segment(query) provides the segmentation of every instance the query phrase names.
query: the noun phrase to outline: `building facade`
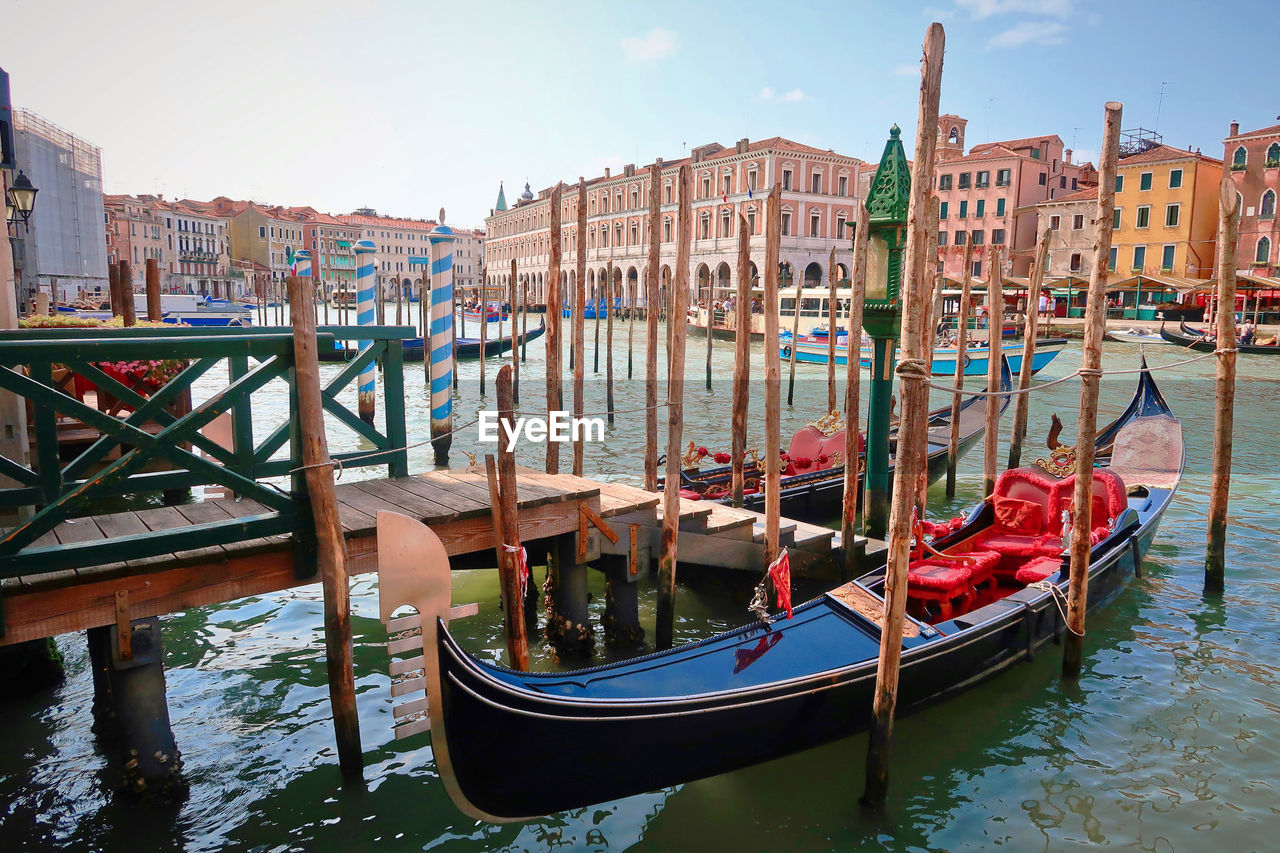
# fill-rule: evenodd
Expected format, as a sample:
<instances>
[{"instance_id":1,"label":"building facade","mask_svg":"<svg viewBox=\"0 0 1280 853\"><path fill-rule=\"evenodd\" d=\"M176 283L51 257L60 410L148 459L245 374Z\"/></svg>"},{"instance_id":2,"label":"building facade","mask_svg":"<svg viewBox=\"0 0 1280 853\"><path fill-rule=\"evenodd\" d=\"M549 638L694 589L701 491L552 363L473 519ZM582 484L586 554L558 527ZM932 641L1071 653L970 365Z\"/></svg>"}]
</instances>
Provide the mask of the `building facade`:
<instances>
[{"instance_id":1,"label":"building facade","mask_svg":"<svg viewBox=\"0 0 1280 853\"><path fill-rule=\"evenodd\" d=\"M103 195L107 262L114 263L125 260L131 264L131 285L137 290L145 286L145 264L148 259L154 259L163 270L167 230L164 218L157 210L154 198L149 196Z\"/></svg>"},{"instance_id":2,"label":"building facade","mask_svg":"<svg viewBox=\"0 0 1280 853\"><path fill-rule=\"evenodd\" d=\"M48 292L60 302L107 291L106 238L100 149L28 111L19 109L13 112L14 150L17 165L40 192L28 229L17 228L13 249L17 293L19 300L30 304L37 290Z\"/></svg>"},{"instance_id":3,"label":"building facade","mask_svg":"<svg viewBox=\"0 0 1280 853\"><path fill-rule=\"evenodd\" d=\"M1093 244L1096 234L1095 223L1098 189L1094 186L1054 199L1041 202L1035 206L1037 217L1036 233L1048 230L1050 237L1045 273L1046 279L1073 276L1088 278L1092 269Z\"/></svg>"},{"instance_id":4,"label":"building facade","mask_svg":"<svg viewBox=\"0 0 1280 853\"><path fill-rule=\"evenodd\" d=\"M1036 204L1075 193L1097 182L1093 165L1072 163L1072 152L1056 134L974 145L964 154L966 119L950 114L940 116L934 185L939 202L938 258L941 271L950 278L961 278L966 243L973 243L972 275L983 280L991 274L988 254L992 246L1003 247L1008 264L1003 272L1007 275L1028 276L1037 235Z\"/></svg>"},{"instance_id":5,"label":"building facade","mask_svg":"<svg viewBox=\"0 0 1280 853\"><path fill-rule=\"evenodd\" d=\"M1280 276L1280 234L1276 220L1277 198L1280 193L1280 124L1241 133L1237 122L1232 122L1229 135L1224 141L1224 161L1239 195L1241 215L1236 260L1237 270L1263 276Z\"/></svg>"},{"instance_id":6,"label":"building facade","mask_svg":"<svg viewBox=\"0 0 1280 853\"><path fill-rule=\"evenodd\" d=\"M424 272L428 269L430 246L426 236L436 225L436 221L393 217L378 214L373 208L360 208L350 214L337 215L336 219L358 232L357 239L368 239L376 245L375 259L379 289L385 299L394 299L398 287L403 299L418 298L422 290Z\"/></svg>"},{"instance_id":7,"label":"building facade","mask_svg":"<svg viewBox=\"0 0 1280 853\"><path fill-rule=\"evenodd\" d=\"M849 278L850 232L845 226L856 221L866 174L875 170L861 160L778 137L755 142L744 139L729 148L713 143L694 148L688 158L663 164L660 179L660 285L665 288L673 279L676 259L677 175L682 163L691 165L693 184L689 281L692 297L712 291L717 299L736 287L738 216L743 217L750 234L751 272L753 282L764 262L765 197L775 182L782 185L782 243L783 287L802 278L807 285L826 281L831 249L837 249L838 278ZM643 285L647 259L650 168L628 165L616 176L608 170L586 182L585 198L580 198L577 183L566 184L562 191L563 283L576 284L578 205L586 204L587 231L585 237L588 287L604 280L611 264L616 295L626 296ZM506 284L514 258L519 282L528 285L530 302L545 302L550 235L550 188L535 195L528 186L515 205L505 210L505 192L485 222L487 275L489 285Z\"/></svg>"},{"instance_id":8,"label":"building facade","mask_svg":"<svg viewBox=\"0 0 1280 853\"><path fill-rule=\"evenodd\" d=\"M355 288L356 270L354 244L359 238L359 229L331 215L319 212L310 207L288 209L303 226L304 247L311 252L313 277L319 280L320 293L326 298L338 287Z\"/></svg>"},{"instance_id":9,"label":"building facade","mask_svg":"<svg viewBox=\"0 0 1280 853\"><path fill-rule=\"evenodd\" d=\"M1185 278L1207 279L1213 277L1218 217L1218 189L1222 174L1222 161L1198 153L1155 143L1143 150L1121 157L1117 169L1113 236L1109 280L1123 279L1137 273L1172 275Z\"/></svg>"}]
</instances>

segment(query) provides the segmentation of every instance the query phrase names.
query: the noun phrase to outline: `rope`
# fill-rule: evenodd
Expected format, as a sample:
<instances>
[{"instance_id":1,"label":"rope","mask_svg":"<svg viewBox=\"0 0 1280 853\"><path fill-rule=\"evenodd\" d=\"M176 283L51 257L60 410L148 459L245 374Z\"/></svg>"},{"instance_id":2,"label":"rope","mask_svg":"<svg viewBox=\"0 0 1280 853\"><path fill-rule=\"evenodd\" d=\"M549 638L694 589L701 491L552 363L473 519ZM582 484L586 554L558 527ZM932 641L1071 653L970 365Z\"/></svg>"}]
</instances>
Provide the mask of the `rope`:
<instances>
[{"instance_id":1,"label":"rope","mask_svg":"<svg viewBox=\"0 0 1280 853\"><path fill-rule=\"evenodd\" d=\"M1083 638L1085 633L1076 631L1069 623L1064 605L1066 601L1066 594L1057 586L1048 580L1044 580L1030 584L1026 587L1048 591L1057 608L1066 629L1076 636Z\"/></svg>"}]
</instances>

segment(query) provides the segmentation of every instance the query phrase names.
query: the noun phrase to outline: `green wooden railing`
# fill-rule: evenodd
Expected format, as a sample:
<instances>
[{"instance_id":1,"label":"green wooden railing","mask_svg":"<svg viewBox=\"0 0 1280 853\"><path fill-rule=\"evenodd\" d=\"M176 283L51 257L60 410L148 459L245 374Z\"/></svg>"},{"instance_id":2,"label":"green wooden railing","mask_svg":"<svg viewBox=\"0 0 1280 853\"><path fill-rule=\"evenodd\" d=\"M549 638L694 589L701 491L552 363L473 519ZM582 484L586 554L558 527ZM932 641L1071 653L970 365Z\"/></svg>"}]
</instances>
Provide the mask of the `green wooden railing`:
<instances>
[{"instance_id":1,"label":"green wooden railing","mask_svg":"<svg viewBox=\"0 0 1280 853\"><path fill-rule=\"evenodd\" d=\"M278 328L136 327L108 330L74 328L0 331L0 387L27 401L32 439L30 468L0 456L0 473L15 483L0 490L0 508L31 507L30 517L0 538L0 579L155 556L271 535L290 534L304 551L312 537L310 509L301 472L293 341L290 330ZM339 340L371 340L323 389L323 409L375 448L332 455L349 467L385 465L390 476L407 475L407 449L401 340L414 336L412 327L319 327L317 338L322 352ZM165 491L215 484L261 504L265 511L250 516L60 545L52 534L58 524L93 512L96 501L116 495ZM366 423L336 398L375 359L384 369L383 431ZM186 362L178 374L147 396L104 371L99 364L170 358ZM255 435L253 395L275 379L287 383L289 418L265 435ZM184 406L193 383L221 363L229 378L224 386L193 407ZM59 442L59 417L71 419L90 436L86 447L65 460ZM77 398L70 375L82 377L115 402L103 412ZM233 435L230 449L202 434L200 429L229 412ZM290 476L288 491L260 480ZM310 560L299 560L300 574L314 573ZM276 458L288 444L287 458Z\"/></svg>"}]
</instances>

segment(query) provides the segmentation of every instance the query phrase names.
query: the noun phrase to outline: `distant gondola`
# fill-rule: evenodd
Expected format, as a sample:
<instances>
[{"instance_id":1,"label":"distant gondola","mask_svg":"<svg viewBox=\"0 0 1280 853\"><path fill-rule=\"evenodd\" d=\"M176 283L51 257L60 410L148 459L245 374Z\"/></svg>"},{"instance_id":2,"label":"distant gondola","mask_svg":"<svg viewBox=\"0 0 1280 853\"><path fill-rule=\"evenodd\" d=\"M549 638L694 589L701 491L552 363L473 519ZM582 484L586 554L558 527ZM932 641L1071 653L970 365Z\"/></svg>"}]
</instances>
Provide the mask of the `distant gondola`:
<instances>
[{"instance_id":1,"label":"distant gondola","mask_svg":"<svg viewBox=\"0 0 1280 853\"><path fill-rule=\"evenodd\" d=\"M351 341L349 346L343 346L343 342L338 342L332 350L320 350L319 361L334 362L350 361L357 352L355 342ZM402 357L405 362L421 362L424 357L423 339L419 337L402 340ZM480 348L480 338L459 337L455 339L458 359L479 358ZM504 335L500 338L495 337L487 339L485 346L485 357L489 358L508 352L512 347L510 335ZM545 333L544 323L522 335L518 335L516 345L519 346L522 341L534 341Z\"/></svg>"},{"instance_id":2,"label":"distant gondola","mask_svg":"<svg viewBox=\"0 0 1280 853\"><path fill-rule=\"evenodd\" d=\"M1217 347L1215 342L1207 339L1204 335L1189 327L1183 322L1179 322L1180 333L1169 332L1162 323L1160 330L1161 337L1168 342L1201 352L1214 352ZM1280 355L1280 336L1276 336L1276 344L1248 344L1236 343L1236 349L1239 353L1271 355Z\"/></svg>"},{"instance_id":3,"label":"distant gondola","mask_svg":"<svg viewBox=\"0 0 1280 853\"><path fill-rule=\"evenodd\" d=\"M795 432L788 449L780 484L781 514L792 519L825 521L840 513L844 494L844 465L820 460L827 449L842 454L844 449L844 429L825 437L815 424ZM731 467L722 465L704 470L684 471L681 476L682 497L725 503L730 499ZM929 420L928 478L931 484L946 473L952 409L949 404L930 413ZM984 398L971 396L961 404L958 456L963 457L982 437L986 423ZM748 486L744 491L744 507L763 512L765 495L758 487L764 471L755 464L747 464L743 473ZM1013 387L1009 359L1002 359L1001 390L1008 391ZM891 435L890 476L894 470L893 455L897 433ZM1008 406L1008 396L1001 398L1001 411ZM821 470L807 470L814 466Z\"/></svg>"},{"instance_id":4,"label":"distant gondola","mask_svg":"<svg viewBox=\"0 0 1280 853\"><path fill-rule=\"evenodd\" d=\"M451 578L445 548L428 528L404 516L385 512L379 517L380 607L383 620L407 604L421 617L423 656L402 664L422 673L435 767L455 804L470 817L493 822L518 820L586 806L711 776L808 749L869 727L882 631L884 569L873 572L795 608L794 618L757 621L714 637L642 657L569 672L519 672L481 661L461 649L448 630ZM989 498L932 544L940 556L922 555L911 563L896 712L906 714L953 695L1034 656L1065 631L1060 609L1068 584L1059 516L1073 501L1074 479L1033 467L1005 471ZM1181 428L1145 368L1128 410L1098 435L1098 467L1092 470L1094 521L1087 598L1090 612L1112 600L1140 567L1183 472L1184 456ZM948 613L925 610L931 600L916 595L917 578L937 565L958 576L960 604Z\"/></svg>"}]
</instances>

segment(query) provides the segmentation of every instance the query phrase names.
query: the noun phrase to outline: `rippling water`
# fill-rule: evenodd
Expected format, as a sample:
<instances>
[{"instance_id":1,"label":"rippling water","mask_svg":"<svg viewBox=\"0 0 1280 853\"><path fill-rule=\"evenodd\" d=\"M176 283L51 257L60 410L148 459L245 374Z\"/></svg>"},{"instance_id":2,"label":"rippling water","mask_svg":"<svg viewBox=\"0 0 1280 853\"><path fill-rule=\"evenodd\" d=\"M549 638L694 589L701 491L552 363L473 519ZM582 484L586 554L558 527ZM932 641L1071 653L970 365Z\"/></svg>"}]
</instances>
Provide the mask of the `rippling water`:
<instances>
[{"instance_id":1,"label":"rippling water","mask_svg":"<svg viewBox=\"0 0 1280 853\"><path fill-rule=\"evenodd\" d=\"M0 850L384 849L388 850L725 849L1063 850L1101 844L1156 852L1270 849L1280 825L1280 723L1276 639L1280 634L1280 577L1275 570L1280 499L1271 431L1280 415L1280 390L1264 356L1241 356L1226 595L1202 595L1203 559L1213 413L1212 361L1176 367L1158 375L1162 389L1185 425L1188 471L1139 578L1088 626L1085 673L1077 684L1060 682L1057 647L955 700L897 722L890 803L883 816L865 815L859 808L866 745L864 735L743 771L519 825L479 826L454 810L437 778L427 736L393 742L384 632L377 618L377 585L366 575L353 584L356 680L366 764L364 788L343 787L337 770L325 677L319 586L175 614L164 620L169 707L192 787L188 802L169 809L141 809L108 793L117 775L89 730L92 689L84 640L76 634L57 638L69 671L65 685L44 695L0 702ZM713 389L704 388L704 341L689 341L685 436L713 449L727 447L732 345L716 341ZM454 601L480 601L480 615L451 626L478 656L499 661L502 651L495 572L457 572ZM695 639L745 621L744 591L681 586L676 604L679 639ZM587 447L586 474L638 483L644 416L622 413L604 441ZM783 435L817 417L825 405L825 369L799 366L795 409L783 408ZM1041 444L1050 411L1060 412L1073 436L1079 386L1068 382L1032 396L1032 451ZM930 494L931 511L947 517L980 498L980 451L962 462L960 495L948 502L938 486ZM626 383L626 325L619 325L615 349L619 410L642 405L642 360ZM406 365L411 441L427 438L422 366ZM528 412L545 399L540 341L531 346L522 392ZM1132 393L1134 376L1104 378L1100 419L1118 415ZM463 363L457 422L494 401L478 399L478 364ZM598 378L592 375L592 326L587 324L587 411L604 411L604 352ZM1135 366L1137 347L1108 343L1104 368ZM1080 347L1073 344L1043 373L1046 380L1079 366ZM472 427L456 438L454 465L479 448ZM280 399L260 405L254 418L264 429L284 412ZM1155 366L1186 358L1184 352L1153 346L1147 355ZM642 621L652 636L652 583L642 582ZM429 447L411 451L412 471L429 466ZM592 572L596 622L603 605L603 581ZM762 388L753 387L753 425L761 422ZM334 431L334 447L356 449L358 441ZM542 459L526 448L519 461L538 468ZM545 650L536 649L535 666L555 666ZM753 369L759 377L763 355L756 344Z\"/></svg>"}]
</instances>

